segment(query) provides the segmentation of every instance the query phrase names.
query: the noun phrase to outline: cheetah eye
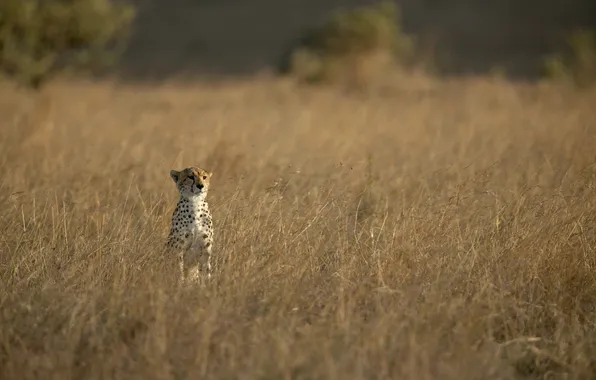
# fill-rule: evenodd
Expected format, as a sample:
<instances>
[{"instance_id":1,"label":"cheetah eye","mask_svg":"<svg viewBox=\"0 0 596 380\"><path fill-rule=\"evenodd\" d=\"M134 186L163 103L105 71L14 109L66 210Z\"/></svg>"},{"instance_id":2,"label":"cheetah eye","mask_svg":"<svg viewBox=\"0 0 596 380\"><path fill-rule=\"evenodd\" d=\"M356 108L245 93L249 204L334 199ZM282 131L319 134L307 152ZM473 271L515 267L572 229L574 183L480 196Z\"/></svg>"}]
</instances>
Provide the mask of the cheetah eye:
<instances>
[{"instance_id":1,"label":"cheetah eye","mask_svg":"<svg viewBox=\"0 0 596 380\"><path fill-rule=\"evenodd\" d=\"M204 176L202 177L204 181L205 180L207 179L207 176Z\"/></svg>"}]
</instances>

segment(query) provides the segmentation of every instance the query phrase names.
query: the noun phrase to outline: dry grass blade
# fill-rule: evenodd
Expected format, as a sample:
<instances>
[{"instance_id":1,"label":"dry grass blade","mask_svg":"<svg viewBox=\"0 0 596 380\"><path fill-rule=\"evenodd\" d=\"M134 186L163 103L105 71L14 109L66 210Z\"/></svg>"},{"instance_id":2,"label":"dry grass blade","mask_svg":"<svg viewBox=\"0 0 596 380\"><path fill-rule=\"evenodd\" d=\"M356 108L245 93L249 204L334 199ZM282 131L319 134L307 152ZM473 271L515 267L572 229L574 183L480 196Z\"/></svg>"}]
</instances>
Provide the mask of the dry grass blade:
<instances>
[{"instance_id":1,"label":"dry grass blade","mask_svg":"<svg viewBox=\"0 0 596 380\"><path fill-rule=\"evenodd\" d=\"M596 130L593 92L563 92L553 87L508 84L490 80L422 81L417 78L382 93L351 94L302 87L283 81L251 81L202 86L137 88L107 84L59 83L47 88L48 113L25 92L0 88L0 169L0 253L0 378L237 379L591 379L596 372L596 164ZM168 171L188 165L200 165L214 171L209 197L215 224L216 281L200 291L177 285L176 259L165 256L162 248L177 195ZM41 118L27 138L20 139L23 120L34 120L37 113Z\"/></svg>"}]
</instances>

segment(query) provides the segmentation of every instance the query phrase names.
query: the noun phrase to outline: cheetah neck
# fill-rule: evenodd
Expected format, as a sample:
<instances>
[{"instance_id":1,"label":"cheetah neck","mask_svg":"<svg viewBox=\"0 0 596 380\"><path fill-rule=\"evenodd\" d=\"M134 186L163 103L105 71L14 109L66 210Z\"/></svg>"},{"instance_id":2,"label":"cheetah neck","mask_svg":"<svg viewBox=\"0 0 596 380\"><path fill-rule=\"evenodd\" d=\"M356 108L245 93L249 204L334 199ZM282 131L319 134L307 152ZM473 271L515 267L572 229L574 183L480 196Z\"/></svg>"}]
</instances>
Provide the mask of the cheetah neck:
<instances>
[{"instance_id":1,"label":"cheetah neck","mask_svg":"<svg viewBox=\"0 0 596 380\"><path fill-rule=\"evenodd\" d=\"M208 205L205 198L207 198L202 194L198 195L189 196L181 195L181 196L178 202L179 206L183 205L187 206L188 210L193 214L198 212L202 210L208 210Z\"/></svg>"}]
</instances>

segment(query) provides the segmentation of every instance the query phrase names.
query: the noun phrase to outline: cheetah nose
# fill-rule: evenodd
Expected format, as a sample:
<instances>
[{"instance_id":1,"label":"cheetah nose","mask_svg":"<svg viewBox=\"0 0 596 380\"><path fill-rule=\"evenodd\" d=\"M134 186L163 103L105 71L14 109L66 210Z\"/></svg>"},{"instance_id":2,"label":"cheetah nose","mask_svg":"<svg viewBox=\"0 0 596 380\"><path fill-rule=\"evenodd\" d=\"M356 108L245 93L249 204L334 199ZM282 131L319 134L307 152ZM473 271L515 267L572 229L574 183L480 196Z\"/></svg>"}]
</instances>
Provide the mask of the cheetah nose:
<instances>
[{"instance_id":1,"label":"cheetah nose","mask_svg":"<svg viewBox=\"0 0 596 380\"><path fill-rule=\"evenodd\" d=\"M200 189L202 189L204 186L201 184L197 184L197 188Z\"/></svg>"}]
</instances>

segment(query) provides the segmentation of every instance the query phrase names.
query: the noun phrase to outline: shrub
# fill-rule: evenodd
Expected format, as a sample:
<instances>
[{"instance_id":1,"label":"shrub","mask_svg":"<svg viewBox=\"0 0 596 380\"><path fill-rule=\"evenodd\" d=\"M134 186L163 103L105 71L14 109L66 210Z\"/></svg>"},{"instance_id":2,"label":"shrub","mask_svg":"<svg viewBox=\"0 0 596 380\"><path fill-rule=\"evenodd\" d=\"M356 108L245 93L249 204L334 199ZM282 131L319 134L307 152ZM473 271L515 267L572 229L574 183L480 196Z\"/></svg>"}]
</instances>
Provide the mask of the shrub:
<instances>
[{"instance_id":1,"label":"shrub","mask_svg":"<svg viewBox=\"0 0 596 380\"><path fill-rule=\"evenodd\" d=\"M596 85L596 32L589 30L575 30L566 37L566 41L565 51L561 54L556 55L547 59L545 63L545 67L547 76L552 79L570 82L580 87L586 87Z\"/></svg>"},{"instance_id":2,"label":"shrub","mask_svg":"<svg viewBox=\"0 0 596 380\"><path fill-rule=\"evenodd\" d=\"M292 48L282 64L282 70L303 80L311 82L327 81L333 82L347 79L361 83L365 82L372 76L396 64L409 64L413 51L413 39L402 32L400 25L399 10L393 2L383 2L375 5L335 12L326 23L306 32L297 45Z\"/></svg>"},{"instance_id":3,"label":"shrub","mask_svg":"<svg viewBox=\"0 0 596 380\"><path fill-rule=\"evenodd\" d=\"M125 43L135 10L129 5L115 4L110 0L1 0L0 5L0 73L30 86L37 87L53 73L67 68L100 67L112 61Z\"/></svg>"}]
</instances>

